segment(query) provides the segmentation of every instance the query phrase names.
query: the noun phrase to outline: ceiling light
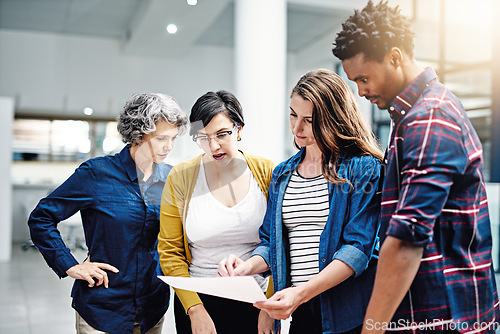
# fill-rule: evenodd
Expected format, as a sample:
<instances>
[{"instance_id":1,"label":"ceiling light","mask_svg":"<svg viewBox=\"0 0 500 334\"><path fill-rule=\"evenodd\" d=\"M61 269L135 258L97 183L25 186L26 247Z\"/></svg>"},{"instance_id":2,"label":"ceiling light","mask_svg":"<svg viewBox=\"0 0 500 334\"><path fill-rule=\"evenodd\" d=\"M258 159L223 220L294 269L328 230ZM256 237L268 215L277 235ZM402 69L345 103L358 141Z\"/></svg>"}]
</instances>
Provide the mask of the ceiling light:
<instances>
[{"instance_id":1,"label":"ceiling light","mask_svg":"<svg viewBox=\"0 0 500 334\"><path fill-rule=\"evenodd\" d=\"M166 28L167 32L170 34L175 34L177 31L177 26L174 24L168 24Z\"/></svg>"},{"instance_id":2,"label":"ceiling light","mask_svg":"<svg viewBox=\"0 0 500 334\"><path fill-rule=\"evenodd\" d=\"M84 108L83 112L84 114L89 116L93 114L93 109L89 107L85 107L87 108Z\"/></svg>"},{"instance_id":3,"label":"ceiling light","mask_svg":"<svg viewBox=\"0 0 500 334\"><path fill-rule=\"evenodd\" d=\"M187 0L188 5L194 6L197 5L197 0Z\"/></svg>"}]
</instances>

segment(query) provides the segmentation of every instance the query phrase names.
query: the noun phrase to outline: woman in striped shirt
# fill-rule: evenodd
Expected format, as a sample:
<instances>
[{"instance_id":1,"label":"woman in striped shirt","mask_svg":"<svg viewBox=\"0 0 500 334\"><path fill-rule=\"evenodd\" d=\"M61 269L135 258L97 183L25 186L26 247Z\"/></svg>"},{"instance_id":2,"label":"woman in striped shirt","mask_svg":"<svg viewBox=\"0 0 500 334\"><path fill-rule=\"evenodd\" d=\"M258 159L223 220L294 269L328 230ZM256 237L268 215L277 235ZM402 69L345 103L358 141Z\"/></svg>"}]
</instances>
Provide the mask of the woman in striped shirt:
<instances>
[{"instance_id":1,"label":"woman in striped shirt","mask_svg":"<svg viewBox=\"0 0 500 334\"><path fill-rule=\"evenodd\" d=\"M270 188L267 210L260 232L261 242L250 259L244 261L234 256L229 256L220 262L218 272L220 276L248 275L265 272L270 269L273 276L275 294L267 301L254 304L258 308L265 310L275 319L285 319L292 315L290 333L359 333L372 288L376 263L375 257L379 224L379 198L377 193L382 155L378 144L358 108L351 90L338 75L328 70L316 70L303 76L292 91L290 105L290 124L295 144L301 151L282 163L274 170Z\"/></svg>"}]
</instances>

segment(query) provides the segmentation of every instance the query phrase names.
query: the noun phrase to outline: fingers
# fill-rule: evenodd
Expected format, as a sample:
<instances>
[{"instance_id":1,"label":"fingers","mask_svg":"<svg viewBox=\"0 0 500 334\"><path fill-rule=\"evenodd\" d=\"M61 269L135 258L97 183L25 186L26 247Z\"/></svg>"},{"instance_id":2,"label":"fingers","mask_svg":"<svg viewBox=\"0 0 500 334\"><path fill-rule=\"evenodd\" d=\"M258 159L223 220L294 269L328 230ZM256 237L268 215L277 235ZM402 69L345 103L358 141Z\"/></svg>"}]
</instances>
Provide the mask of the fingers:
<instances>
[{"instance_id":1,"label":"fingers","mask_svg":"<svg viewBox=\"0 0 500 334\"><path fill-rule=\"evenodd\" d=\"M109 279L108 274L103 270L108 270L114 273L118 273L119 271L117 268L109 264L105 263L92 263L96 268L93 277L97 279L97 284L95 285L99 286L104 283L104 287L107 288L109 287Z\"/></svg>"},{"instance_id":2,"label":"fingers","mask_svg":"<svg viewBox=\"0 0 500 334\"><path fill-rule=\"evenodd\" d=\"M257 302L255 303L256 305L254 306L260 309L271 310L278 310L283 308L284 306L282 302L278 301L266 301L264 302Z\"/></svg>"},{"instance_id":3,"label":"fingers","mask_svg":"<svg viewBox=\"0 0 500 334\"><path fill-rule=\"evenodd\" d=\"M99 286L104 283L104 287L107 288L108 288L109 280L107 273L100 269L97 269L93 277L98 280L97 281L96 286Z\"/></svg>"},{"instance_id":4,"label":"fingers","mask_svg":"<svg viewBox=\"0 0 500 334\"><path fill-rule=\"evenodd\" d=\"M217 272L218 276L222 277L226 277L229 276L228 272L226 268L226 263L228 258L227 257L225 258L219 262L218 266L218 270Z\"/></svg>"},{"instance_id":5,"label":"fingers","mask_svg":"<svg viewBox=\"0 0 500 334\"><path fill-rule=\"evenodd\" d=\"M240 264L244 262L233 254L231 254L219 262L218 269L218 275L222 277L233 276L238 276L238 274L241 274L241 271L236 271L235 273L235 268Z\"/></svg>"},{"instance_id":6,"label":"fingers","mask_svg":"<svg viewBox=\"0 0 500 334\"><path fill-rule=\"evenodd\" d=\"M89 283L88 286L89 287L93 287L95 285L95 281L94 281L92 276L89 274L85 274L83 275L82 275L81 279L87 281Z\"/></svg>"},{"instance_id":7,"label":"fingers","mask_svg":"<svg viewBox=\"0 0 500 334\"><path fill-rule=\"evenodd\" d=\"M236 276L234 270L238 264L242 262L239 258L232 254L227 257L226 266L229 276Z\"/></svg>"},{"instance_id":8,"label":"fingers","mask_svg":"<svg viewBox=\"0 0 500 334\"><path fill-rule=\"evenodd\" d=\"M98 268L108 270L115 273L117 273L120 271L117 268L109 264L105 263L103 263L93 262L94 265L97 265Z\"/></svg>"},{"instance_id":9,"label":"fingers","mask_svg":"<svg viewBox=\"0 0 500 334\"><path fill-rule=\"evenodd\" d=\"M284 320L288 318L291 314L292 310L289 305L286 304L282 301L271 301L267 301L257 302L253 304L253 306L268 313L271 317L275 319Z\"/></svg>"},{"instance_id":10,"label":"fingers","mask_svg":"<svg viewBox=\"0 0 500 334\"><path fill-rule=\"evenodd\" d=\"M107 276L105 272L100 273L96 271L90 270L82 270L78 278L86 281L89 283L88 287L92 287L101 285L104 282L105 276L107 280Z\"/></svg>"},{"instance_id":11,"label":"fingers","mask_svg":"<svg viewBox=\"0 0 500 334\"><path fill-rule=\"evenodd\" d=\"M233 272L233 276L245 276L246 269L245 262L241 261L234 269Z\"/></svg>"},{"instance_id":12,"label":"fingers","mask_svg":"<svg viewBox=\"0 0 500 334\"><path fill-rule=\"evenodd\" d=\"M234 266L236 265L236 261L237 257L231 254L226 259L225 267L228 276L234 276Z\"/></svg>"},{"instance_id":13,"label":"fingers","mask_svg":"<svg viewBox=\"0 0 500 334\"><path fill-rule=\"evenodd\" d=\"M71 277L75 279L79 279L87 281L90 284L87 286L91 287L104 285L105 289L109 287L109 278L106 270L116 273L120 271L115 267L106 263L89 262L88 259L81 264L76 265L67 270L67 274Z\"/></svg>"}]
</instances>

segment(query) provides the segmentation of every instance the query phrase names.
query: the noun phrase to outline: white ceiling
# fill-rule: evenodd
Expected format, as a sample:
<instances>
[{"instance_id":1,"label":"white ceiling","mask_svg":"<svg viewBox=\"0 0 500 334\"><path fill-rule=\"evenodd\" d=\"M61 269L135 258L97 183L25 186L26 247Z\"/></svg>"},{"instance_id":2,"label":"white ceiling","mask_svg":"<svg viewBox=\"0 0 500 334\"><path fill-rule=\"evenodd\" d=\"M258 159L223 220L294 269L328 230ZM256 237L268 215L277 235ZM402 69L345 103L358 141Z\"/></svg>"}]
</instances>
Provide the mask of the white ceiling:
<instances>
[{"instance_id":1,"label":"white ceiling","mask_svg":"<svg viewBox=\"0 0 500 334\"><path fill-rule=\"evenodd\" d=\"M113 38L122 38L129 27L129 23L140 8L141 0L87 0L83 1L73 0L0 0L0 28L5 29L34 31L97 36Z\"/></svg>"},{"instance_id":2,"label":"white ceiling","mask_svg":"<svg viewBox=\"0 0 500 334\"><path fill-rule=\"evenodd\" d=\"M95 36L119 40L122 44L123 52L130 55L166 57L178 57L184 55L194 45L232 46L234 33L234 0L198 0L198 6L189 6L186 0L0 0L0 29L19 30ZM357 8L362 8L368 0L287 0L287 39L288 51L292 53L300 53L318 41L324 42L326 37L330 46L336 31L340 30L340 24ZM452 48L452 44L461 45L460 40L475 30L489 32L488 25L491 21L490 15L484 15L486 9L491 7L492 0L445 0L446 21L451 25L447 28L447 49ZM438 24L441 1L431 0L389 0L394 4L398 4L405 14L418 20L414 24L422 38L417 37L417 57L428 59L438 59ZM481 56L489 53L489 38L476 38L478 42L484 39L483 44L457 51L453 50L447 52L447 61L466 62L488 61L490 57ZM169 35L164 28L169 23L175 23L178 27L177 35ZM483 49L482 53L473 52L477 49ZM453 32L462 29L460 33ZM433 43L428 46L425 42Z\"/></svg>"},{"instance_id":3,"label":"white ceiling","mask_svg":"<svg viewBox=\"0 0 500 334\"><path fill-rule=\"evenodd\" d=\"M125 53L136 55L168 57L180 56L195 44L232 47L234 32L234 2L230 0L199 0L197 6L189 6L184 0L12 0L0 0L0 29L21 30L93 36L116 39L121 41ZM351 1L347 4L341 0L289 0L287 14L288 30L287 43L289 52L297 52L319 39L336 27L351 14L355 5L363 6L365 1ZM175 23L178 27L178 34L168 35L165 30L167 23Z\"/></svg>"}]
</instances>

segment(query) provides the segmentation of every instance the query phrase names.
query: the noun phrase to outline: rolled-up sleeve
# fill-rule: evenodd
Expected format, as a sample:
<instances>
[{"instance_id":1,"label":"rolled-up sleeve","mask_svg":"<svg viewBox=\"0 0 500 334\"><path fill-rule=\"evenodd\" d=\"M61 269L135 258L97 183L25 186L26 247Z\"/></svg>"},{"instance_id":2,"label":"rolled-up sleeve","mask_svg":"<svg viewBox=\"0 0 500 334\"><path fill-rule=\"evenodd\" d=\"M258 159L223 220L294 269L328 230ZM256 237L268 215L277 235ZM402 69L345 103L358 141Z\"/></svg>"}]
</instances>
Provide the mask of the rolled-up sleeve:
<instances>
[{"instance_id":1,"label":"rolled-up sleeve","mask_svg":"<svg viewBox=\"0 0 500 334\"><path fill-rule=\"evenodd\" d=\"M356 277L365 270L369 261L369 257L364 253L360 250L354 246L347 244L341 247L334 255L334 259L338 259L345 263L354 270Z\"/></svg>"}]
</instances>

